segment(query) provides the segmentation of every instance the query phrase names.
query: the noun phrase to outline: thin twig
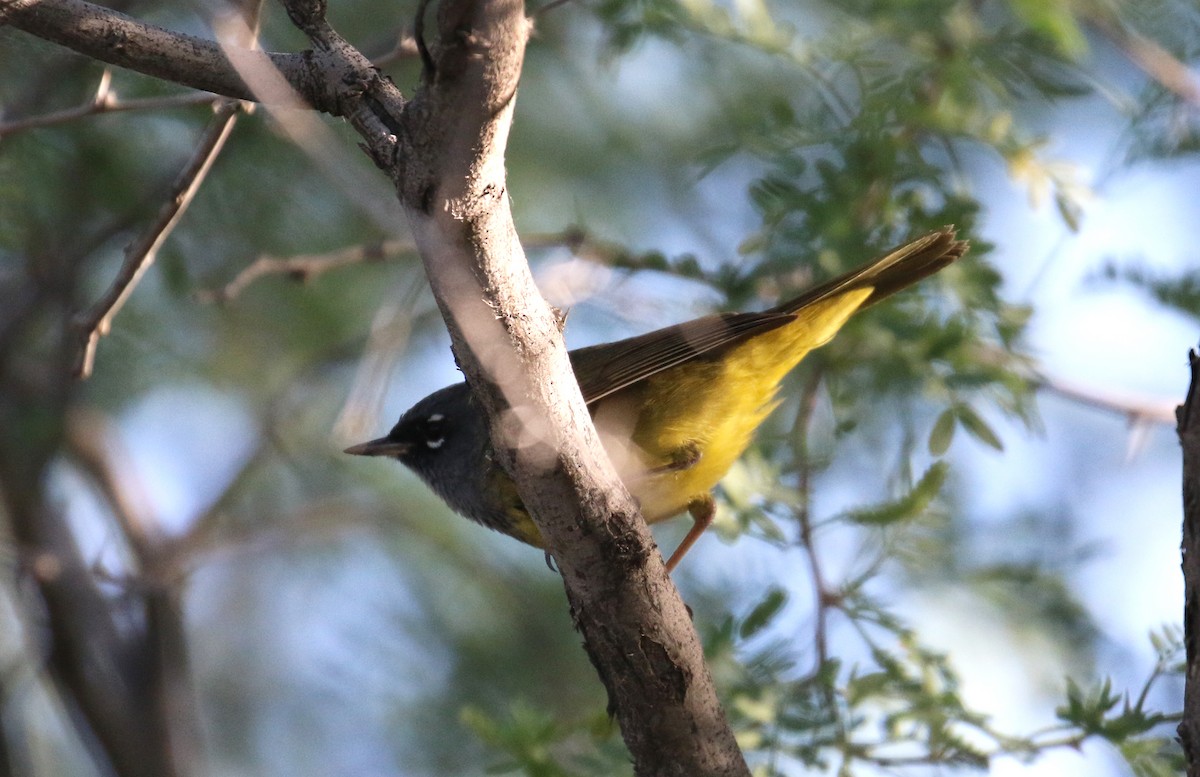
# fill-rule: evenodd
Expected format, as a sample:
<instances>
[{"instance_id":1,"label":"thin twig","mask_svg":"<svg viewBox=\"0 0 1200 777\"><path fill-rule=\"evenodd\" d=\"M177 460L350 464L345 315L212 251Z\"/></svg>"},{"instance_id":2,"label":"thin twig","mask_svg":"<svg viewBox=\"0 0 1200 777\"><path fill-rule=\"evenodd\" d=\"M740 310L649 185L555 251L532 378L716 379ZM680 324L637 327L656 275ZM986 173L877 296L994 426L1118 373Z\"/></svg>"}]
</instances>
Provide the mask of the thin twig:
<instances>
[{"instance_id":1,"label":"thin twig","mask_svg":"<svg viewBox=\"0 0 1200 777\"><path fill-rule=\"evenodd\" d=\"M252 479L269 460L275 449L274 442L269 435L261 435L253 451L247 456L239 470L220 493L190 522L188 530L167 547L160 560L159 572L172 575L186 575L195 565L197 559L211 552L222 544L221 526L230 504L243 492Z\"/></svg>"},{"instance_id":2,"label":"thin twig","mask_svg":"<svg viewBox=\"0 0 1200 777\"><path fill-rule=\"evenodd\" d=\"M809 452L809 432L816 405L822 374L821 369L814 369L802 392L799 413L795 426L797 430L796 450L799 484L800 504L795 508L800 528L799 539L805 550L809 563L809 571L815 595L815 614L814 641L816 652L816 673L822 671L828 659L829 652L828 643L827 612L833 597L827 587L819 555L816 547L811 514L811 484L812 464Z\"/></svg>"},{"instance_id":3,"label":"thin twig","mask_svg":"<svg viewBox=\"0 0 1200 777\"><path fill-rule=\"evenodd\" d=\"M218 103L223 99L213 93L199 92L148 98L119 99L107 87L110 71L105 70L100 87L92 98L74 107L46 114L11 120L0 124L0 139L25 131L53 126L96 115L138 111L153 111Z\"/></svg>"},{"instance_id":4,"label":"thin twig","mask_svg":"<svg viewBox=\"0 0 1200 777\"><path fill-rule=\"evenodd\" d=\"M1172 425L1176 423L1175 412L1177 400L1142 396L1092 388L1078 384L1037 371L1032 379L1035 385L1077 403L1124 416L1132 426L1151 425Z\"/></svg>"},{"instance_id":5,"label":"thin twig","mask_svg":"<svg viewBox=\"0 0 1200 777\"><path fill-rule=\"evenodd\" d=\"M243 269L228 283L221 287L197 292L197 299L204 303L225 303L237 297L253 282L263 277L273 275L283 275L300 282L306 282L329 271L350 265L380 262L388 258L416 251L415 245L409 240L391 239L375 243L349 247L325 254L309 254L287 257L261 256Z\"/></svg>"},{"instance_id":6,"label":"thin twig","mask_svg":"<svg viewBox=\"0 0 1200 777\"><path fill-rule=\"evenodd\" d=\"M98 340L111 331L112 322L156 257L158 250L169 235L189 205L232 130L241 103L228 102L220 108L201 137L195 151L173 184L169 198L147 230L126 248L124 261L116 279L103 296L87 311L78 316L74 322L80 341L74 373L77 378L86 379L92 374Z\"/></svg>"},{"instance_id":7,"label":"thin twig","mask_svg":"<svg viewBox=\"0 0 1200 777\"><path fill-rule=\"evenodd\" d=\"M367 174L333 131L309 107L309 98L271 61L244 47L241 42L248 33L236 17L222 17L214 22L218 43L235 71L257 101L262 103L272 121L269 126L311 159L319 172L385 234L395 231L397 216L377 179ZM370 141L367 146L373 158L380 164L379 146L387 146L384 156L394 151L395 135L373 111L385 94L400 99L393 83L375 71L370 61L331 29L320 28L321 22L316 22L318 29L325 29L321 44L316 49L337 60L325 77L333 81L335 71L340 82L352 80L359 85L355 98L343 103L360 102L357 108L338 108Z\"/></svg>"},{"instance_id":8,"label":"thin twig","mask_svg":"<svg viewBox=\"0 0 1200 777\"><path fill-rule=\"evenodd\" d=\"M419 56L419 48L415 36L403 29L398 36L392 49L385 53L371 59L372 65L377 68L381 68L399 61L404 61Z\"/></svg>"},{"instance_id":9,"label":"thin twig","mask_svg":"<svg viewBox=\"0 0 1200 777\"><path fill-rule=\"evenodd\" d=\"M1200 82L1193 70L1152 39L1126 29L1116 23L1094 16L1090 21L1105 36L1136 66L1152 79L1182 100L1195 107L1200 107Z\"/></svg>"},{"instance_id":10,"label":"thin twig","mask_svg":"<svg viewBox=\"0 0 1200 777\"><path fill-rule=\"evenodd\" d=\"M376 312L346 399L333 425L334 440L350 442L360 439L376 424L383 407L389 376L393 373L395 365L405 350L416 324L437 312L436 306L429 305L428 298L421 300L426 289L423 277L414 273L407 277L404 287L391 293L386 303Z\"/></svg>"},{"instance_id":11,"label":"thin twig","mask_svg":"<svg viewBox=\"0 0 1200 777\"><path fill-rule=\"evenodd\" d=\"M131 478L118 472L113 460L112 446L115 440L108 421L101 414L77 408L68 416L65 441L72 458L91 478L110 507L139 565L139 571L145 571L155 565L155 558L165 539L161 527L150 517L145 496Z\"/></svg>"},{"instance_id":12,"label":"thin twig","mask_svg":"<svg viewBox=\"0 0 1200 777\"><path fill-rule=\"evenodd\" d=\"M1078 404L1117 414L1126 418L1134 430L1144 430L1156 425L1175 424L1175 400L1095 388L1072 382L1050 374L1035 365L1027 363L1022 365L1005 367L1016 372L1037 389L1050 392ZM981 362L999 365L1007 365L1011 355L998 346L981 344L977 349L976 356Z\"/></svg>"},{"instance_id":13,"label":"thin twig","mask_svg":"<svg viewBox=\"0 0 1200 777\"><path fill-rule=\"evenodd\" d=\"M419 0L414 21L414 37L417 50L422 61L423 68L422 79L424 83L432 83L436 73L436 65L425 40L424 27L425 16L430 0Z\"/></svg>"},{"instance_id":14,"label":"thin twig","mask_svg":"<svg viewBox=\"0 0 1200 777\"><path fill-rule=\"evenodd\" d=\"M303 283L330 271L359 264L368 264L414 253L417 246L410 240L388 239L377 242L346 247L325 254L304 254L287 257L261 256L249 264L224 286L195 292L197 300L205 304L226 303L236 298L250 285L262 278L274 275L282 275ZM573 227L557 233L538 233L521 238L523 245L531 250L566 246L576 253L586 249L585 240L580 231ZM599 251L593 252L583 258L597 258Z\"/></svg>"}]
</instances>

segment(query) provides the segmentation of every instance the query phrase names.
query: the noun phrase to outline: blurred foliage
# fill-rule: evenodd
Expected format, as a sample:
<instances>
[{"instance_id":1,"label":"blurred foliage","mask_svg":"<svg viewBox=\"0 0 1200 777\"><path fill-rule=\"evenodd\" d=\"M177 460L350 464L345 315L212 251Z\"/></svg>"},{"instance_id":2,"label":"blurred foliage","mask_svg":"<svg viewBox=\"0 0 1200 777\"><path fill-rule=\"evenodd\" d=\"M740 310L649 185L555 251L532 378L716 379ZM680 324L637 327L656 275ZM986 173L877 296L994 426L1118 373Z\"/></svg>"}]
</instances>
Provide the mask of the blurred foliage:
<instances>
[{"instance_id":1,"label":"blurred foliage","mask_svg":"<svg viewBox=\"0 0 1200 777\"><path fill-rule=\"evenodd\" d=\"M707 310L767 306L920 232L953 222L973 242L971 257L857 319L788 380L784 403L722 486L718 533L767 540L807 583L810 601L782 587L732 591L683 578L725 706L756 774L868 774L907 767L985 768L1002 755L1027 760L1092 739L1110 742L1136 775L1178 774L1180 756L1149 690L1179 674L1180 634L1170 627L1151 637L1160 663L1139 693L1120 690L1091 670L1097 628L1064 580L1076 560L1046 551L1071 546L1045 516L1017 517L988 537L966 526L970 505L949 454L965 440L1003 451L999 420L1038 421L1023 335L1031 309L1005 301L978 226L987 216L976 169L997 160L1034 203L1048 199L1072 229L1090 193L1073 166L1047 156L1044 115L1075 101L1116 94L1113 111L1128 122L1126 165L1181 159L1197 151L1196 110L1156 84L1128 96L1108 79L1128 78L1129 63L1098 51L1097 20L1150 37L1185 62L1197 56L1198 11L1188 2L857 0L842 3L691 0L601 0L542 13L529 52L509 159L513 205L522 229L562 232L534 255L540 269L571 252L611 271L591 292L600 323L581 305L579 327L601 339ZM256 257L322 253L386 236L260 113L244 117L197 200L100 349L96 374L71 400L116 417L133 451L125 468L181 526L218 504L218 544L197 558L187 583L194 654L214 774L628 774L628 757L604 712L604 695L571 630L559 584L533 552L462 522L389 462L344 461L337 449L384 427L408 403L454 377L434 308L412 256L321 274L302 287L284 275L264 277L221 306L198 301L198 292L223 286ZM11 311L40 304L29 277L63 277L81 309L108 284L128 243L152 213L210 111L197 107L86 118L0 139L0 296ZM963 696L954 655L934 647L896 600L953 590L968 598L971 614L1041 635L1074 659L1052 726L1029 733L1001 731ZM49 113L87 100L101 66L0 27L0 93L5 119ZM371 54L387 51L414 8L357 0L332 8L334 25ZM38 731L28 773L46 774L79 745L41 722L30 704L3 719L8 742ZM66 479L55 487L98 556L121 539L94 489ZM53 357L64 311L46 311L24 328L0 328L0 351L37 364ZM712 232L695 192L712 179L743 184L720 195L753 215L752 226ZM1110 273L1195 316L1195 281L1114 268ZM114 88L123 99L177 92L152 80L118 71ZM278 9L267 8L267 48L303 46ZM197 25L192 14L140 3L130 10L181 30ZM857 482L853 504L817 503L813 493L845 476ZM36 651L5 645L0 664L36 677ZM391 197L365 159L354 159L364 192ZM718 250L676 249L678 231L711 237ZM415 83L413 63L388 67L401 89ZM6 613L3 620L32 636L33 620ZM354 137L337 122L324 122L348 149ZM5 433L24 434L45 419L27 417ZM853 563L827 565L830 545Z\"/></svg>"},{"instance_id":2,"label":"blurred foliage","mask_svg":"<svg viewBox=\"0 0 1200 777\"><path fill-rule=\"evenodd\" d=\"M1143 290L1163 305L1194 319L1200 319L1200 272L1186 272L1175 275L1170 275L1136 265L1122 266L1110 261L1103 269L1101 277L1108 281L1118 281L1129 284Z\"/></svg>"}]
</instances>

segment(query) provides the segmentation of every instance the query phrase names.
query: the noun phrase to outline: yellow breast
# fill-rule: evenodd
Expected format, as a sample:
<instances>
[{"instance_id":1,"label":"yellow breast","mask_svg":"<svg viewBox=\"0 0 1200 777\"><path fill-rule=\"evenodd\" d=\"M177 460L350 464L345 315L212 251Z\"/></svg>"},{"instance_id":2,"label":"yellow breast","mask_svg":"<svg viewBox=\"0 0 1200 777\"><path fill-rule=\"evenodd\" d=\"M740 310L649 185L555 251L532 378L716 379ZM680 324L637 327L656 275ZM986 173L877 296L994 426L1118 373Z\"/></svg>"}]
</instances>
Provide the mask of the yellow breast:
<instances>
[{"instance_id":1,"label":"yellow breast","mask_svg":"<svg viewBox=\"0 0 1200 777\"><path fill-rule=\"evenodd\" d=\"M870 294L869 287L818 303L798 312L796 321L755 337L712 359L697 359L651 377L638 386L600 403L594 414L607 450L639 504L647 521L653 523L683 512L691 501L710 492L749 445L756 430L777 404L775 396L780 381L812 349L827 342ZM679 463L692 450L700 456L687 467Z\"/></svg>"},{"instance_id":2,"label":"yellow breast","mask_svg":"<svg viewBox=\"0 0 1200 777\"><path fill-rule=\"evenodd\" d=\"M692 501L709 493L746 449L755 432L776 405L775 396L780 381L812 349L827 342L871 293L868 287L815 303L796 313L796 321L764 333L710 358L697 358L653 376L592 405L595 423L609 456L650 524L684 512ZM497 467L496 472L509 490L502 530L533 546L543 547L542 539L505 473Z\"/></svg>"}]
</instances>

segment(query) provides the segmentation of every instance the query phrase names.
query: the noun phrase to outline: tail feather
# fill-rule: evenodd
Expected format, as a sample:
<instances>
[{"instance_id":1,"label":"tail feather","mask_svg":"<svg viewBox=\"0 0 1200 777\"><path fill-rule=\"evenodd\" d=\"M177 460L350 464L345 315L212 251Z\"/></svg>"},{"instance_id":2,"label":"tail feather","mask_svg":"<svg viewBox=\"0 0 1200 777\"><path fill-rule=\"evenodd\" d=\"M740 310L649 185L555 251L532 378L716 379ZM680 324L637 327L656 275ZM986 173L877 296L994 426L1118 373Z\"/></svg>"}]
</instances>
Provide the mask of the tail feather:
<instances>
[{"instance_id":1,"label":"tail feather","mask_svg":"<svg viewBox=\"0 0 1200 777\"><path fill-rule=\"evenodd\" d=\"M871 263L810 289L802 295L775 308L772 312L791 313L828 297L867 287L872 288L872 292L859 309L867 307L937 272L963 256L969 248L968 242L956 239L956 227L949 225L918 238Z\"/></svg>"}]
</instances>

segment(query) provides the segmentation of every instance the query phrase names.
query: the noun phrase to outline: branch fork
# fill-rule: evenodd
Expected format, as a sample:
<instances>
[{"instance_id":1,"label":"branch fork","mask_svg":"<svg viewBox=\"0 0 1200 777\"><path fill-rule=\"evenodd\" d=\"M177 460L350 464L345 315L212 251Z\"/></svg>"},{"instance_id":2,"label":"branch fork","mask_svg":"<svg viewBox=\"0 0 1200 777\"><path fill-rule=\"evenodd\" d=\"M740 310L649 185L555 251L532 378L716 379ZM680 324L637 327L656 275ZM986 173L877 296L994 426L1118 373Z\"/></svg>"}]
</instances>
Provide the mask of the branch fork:
<instances>
[{"instance_id":1,"label":"branch fork","mask_svg":"<svg viewBox=\"0 0 1200 777\"><path fill-rule=\"evenodd\" d=\"M438 7L436 45L427 49L420 34L416 45L425 62L425 83L409 101L325 21L323 0L282 0L289 14L314 44L305 54L277 54L229 47L156 28L80 0L12 0L0 12L9 24L108 62L224 95L297 107L301 102L328 113L345 116L364 139L367 152L392 179L453 343L457 359L491 423L495 450L512 475L560 569L577 628L608 692L639 775L748 777L749 773L716 697L697 634L632 499L606 457L574 379L556 315L539 294L524 257L508 203L503 159L530 25L521 0L443 0ZM133 261L133 250L121 274L131 280L111 291L84 321L97 340L150 260ZM192 175L140 255L150 258L203 175ZM270 64L270 78L288 87L256 95L253 75ZM514 418L521 422L517 438L538 440L533 446L514 446L506 427Z\"/></svg>"}]
</instances>

